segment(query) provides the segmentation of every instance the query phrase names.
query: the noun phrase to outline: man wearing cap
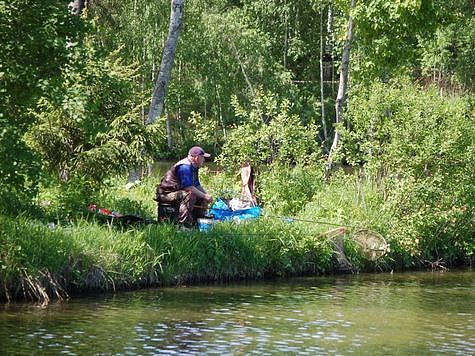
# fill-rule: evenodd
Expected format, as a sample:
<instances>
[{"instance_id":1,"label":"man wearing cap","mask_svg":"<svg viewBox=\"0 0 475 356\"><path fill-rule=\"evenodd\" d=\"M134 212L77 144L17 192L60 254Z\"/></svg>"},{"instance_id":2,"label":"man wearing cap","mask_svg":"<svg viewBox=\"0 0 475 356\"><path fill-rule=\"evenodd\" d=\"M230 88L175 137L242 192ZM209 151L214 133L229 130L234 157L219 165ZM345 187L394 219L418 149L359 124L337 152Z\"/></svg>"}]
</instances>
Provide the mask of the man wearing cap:
<instances>
[{"instance_id":1,"label":"man wearing cap","mask_svg":"<svg viewBox=\"0 0 475 356\"><path fill-rule=\"evenodd\" d=\"M156 194L156 201L166 203L174 203L179 205L179 211L178 222L184 226L191 227L197 218L204 216L208 205L213 199L202 187L199 181L198 174L199 169L203 164L206 158L211 156L198 146L194 146L189 151L187 157L179 161L168 170L157 187Z\"/></svg>"}]
</instances>

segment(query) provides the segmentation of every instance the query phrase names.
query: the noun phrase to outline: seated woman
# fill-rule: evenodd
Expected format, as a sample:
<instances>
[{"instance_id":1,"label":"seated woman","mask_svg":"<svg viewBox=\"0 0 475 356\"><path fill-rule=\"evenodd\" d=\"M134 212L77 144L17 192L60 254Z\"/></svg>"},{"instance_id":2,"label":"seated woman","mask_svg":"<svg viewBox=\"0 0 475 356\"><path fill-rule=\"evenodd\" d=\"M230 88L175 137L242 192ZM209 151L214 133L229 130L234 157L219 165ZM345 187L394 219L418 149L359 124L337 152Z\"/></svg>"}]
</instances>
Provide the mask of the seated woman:
<instances>
[{"instance_id":1,"label":"seated woman","mask_svg":"<svg viewBox=\"0 0 475 356\"><path fill-rule=\"evenodd\" d=\"M253 170L249 162L246 162L241 165L241 179L242 189L241 194L248 198L253 205L257 205L256 197L254 193L255 178Z\"/></svg>"}]
</instances>

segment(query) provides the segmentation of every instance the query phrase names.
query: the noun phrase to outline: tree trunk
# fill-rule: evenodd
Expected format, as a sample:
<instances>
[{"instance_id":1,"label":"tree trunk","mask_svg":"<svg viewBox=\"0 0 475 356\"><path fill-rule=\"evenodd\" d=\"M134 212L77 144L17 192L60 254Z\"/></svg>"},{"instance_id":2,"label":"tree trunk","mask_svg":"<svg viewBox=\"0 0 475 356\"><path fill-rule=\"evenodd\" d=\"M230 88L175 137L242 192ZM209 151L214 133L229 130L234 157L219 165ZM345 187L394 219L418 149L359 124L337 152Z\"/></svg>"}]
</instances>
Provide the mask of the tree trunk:
<instances>
[{"instance_id":1,"label":"tree trunk","mask_svg":"<svg viewBox=\"0 0 475 356\"><path fill-rule=\"evenodd\" d=\"M345 101L348 82L350 59L350 52L353 36L353 20L350 13L348 23L347 33L343 49L339 85L335 106L335 124L336 124L333 142L328 156L326 169L325 172L325 178L328 178L333 165L333 155L338 147L340 137L337 125L342 121L343 109ZM354 9L356 0L352 0L350 11Z\"/></svg>"},{"instance_id":2,"label":"tree trunk","mask_svg":"<svg viewBox=\"0 0 475 356\"><path fill-rule=\"evenodd\" d=\"M326 42L327 46L326 53L330 53L331 63L331 92L332 96L335 94L334 89L334 66L333 45L334 41L333 36L333 19L332 4L328 4L327 26L327 37Z\"/></svg>"},{"instance_id":3,"label":"tree trunk","mask_svg":"<svg viewBox=\"0 0 475 356\"><path fill-rule=\"evenodd\" d=\"M170 113L167 112L166 119L166 125L167 141L167 145L169 150L171 150L173 147L172 131L171 124L171 120Z\"/></svg>"},{"instance_id":4,"label":"tree trunk","mask_svg":"<svg viewBox=\"0 0 475 356\"><path fill-rule=\"evenodd\" d=\"M324 9L322 5L320 17L320 86L321 108L321 115L323 134L324 138L323 139L323 147L327 148L326 147L328 136L325 118L325 113L324 80L324 65L323 61L324 57L324 49L325 47L323 29L323 11Z\"/></svg>"},{"instance_id":5,"label":"tree trunk","mask_svg":"<svg viewBox=\"0 0 475 356\"><path fill-rule=\"evenodd\" d=\"M249 90L252 97L252 99L256 97L254 89L252 84L248 76L247 75L244 64L241 59L240 56L239 52L233 41L230 37L227 37L228 42L233 53L235 57L239 64L242 73Z\"/></svg>"},{"instance_id":6,"label":"tree trunk","mask_svg":"<svg viewBox=\"0 0 475 356\"><path fill-rule=\"evenodd\" d=\"M72 14L76 15L80 15L84 9L85 8L86 0L74 0L69 3L69 8Z\"/></svg>"},{"instance_id":7,"label":"tree trunk","mask_svg":"<svg viewBox=\"0 0 475 356\"><path fill-rule=\"evenodd\" d=\"M182 18L185 0L171 0L171 11L170 15L168 36L164 46L161 63L158 75L156 79L151 102L145 125L152 124L161 116L163 111L166 92L172 69L177 45L182 25ZM127 180L129 182L133 182L141 178L143 174L143 168L135 168L130 171ZM171 145L171 132L168 131L170 122L167 119L167 132L168 144Z\"/></svg>"},{"instance_id":8,"label":"tree trunk","mask_svg":"<svg viewBox=\"0 0 475 356\"><path fill-rule=\"evenodd\" d=\"M222 104L220 94L219 86L216 84L215 83L216 93L216 94L218 102L219 114L218 113L219 118L219 122L222 128L223 134L224 139L226 140L227 138L226 127L224 123L222 109Z\"/></svg>"},{"instance_id":9,"label":"tree trunk","mask_svg":"<svg viewBox=\"0 0 475 356\"><path fill-rule=\"evenodd\" d=\"M287 56L288 52L289 34L288 15L288 10L285 11L284 20L284 32L285 30L284 37L284 41L283 60L283 65L284 69L287 69Z\"/></svg>"},{"instance_id":10,"label":"tree trunk","mask_svg":"<svg viewBox=\"0 0 475 356\"><path fill-rule=\"evenodd\" d=\"M163 110L166 92L174 60L177 44L182 26L182 18L185 0L171 0L171 10L168 36L164 47L160 69L155 84L150 108L146 122L146 124L153 124L161 115Z\"/></svg>"},{"instance_id":11,"label":"tree trunk","mask_svg":"<svg viewBox=\"0 0 475 356\"><path fill-rule=\"evenodd\" d=\"M229 37L227 37L228 42L232 51L236 58L239 64L242 73L246 83L249 89L252 99L253 100L255 100L255 104L256 106L263 124L267 124L267 119L266 115L264 115L260 107L259 103L256 99L256 93L250 80L246 72L244 64L240 57L239 51L235 45L233 40Z\"/></svg>"}]
</instances>

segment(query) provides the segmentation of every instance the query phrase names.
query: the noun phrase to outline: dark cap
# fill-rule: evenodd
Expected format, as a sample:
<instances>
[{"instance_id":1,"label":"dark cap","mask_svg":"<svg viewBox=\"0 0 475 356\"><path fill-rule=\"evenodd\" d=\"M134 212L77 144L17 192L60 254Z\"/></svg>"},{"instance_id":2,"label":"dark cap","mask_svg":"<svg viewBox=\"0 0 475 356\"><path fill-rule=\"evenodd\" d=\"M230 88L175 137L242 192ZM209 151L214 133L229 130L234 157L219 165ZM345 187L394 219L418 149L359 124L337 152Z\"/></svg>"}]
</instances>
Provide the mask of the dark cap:
<instances>
[{"instance_id":1,"label":"dark cap","mask_svg":"<svg viewBox=\"0 0 475 356\"><path fill-rule=\"evenodd\" d=\"M207 158L211 156L210 154L205 152L202 148L198 146L194 146L188 151L188 155L191 156L203 156Z\"/></svg>"}]
</instances>

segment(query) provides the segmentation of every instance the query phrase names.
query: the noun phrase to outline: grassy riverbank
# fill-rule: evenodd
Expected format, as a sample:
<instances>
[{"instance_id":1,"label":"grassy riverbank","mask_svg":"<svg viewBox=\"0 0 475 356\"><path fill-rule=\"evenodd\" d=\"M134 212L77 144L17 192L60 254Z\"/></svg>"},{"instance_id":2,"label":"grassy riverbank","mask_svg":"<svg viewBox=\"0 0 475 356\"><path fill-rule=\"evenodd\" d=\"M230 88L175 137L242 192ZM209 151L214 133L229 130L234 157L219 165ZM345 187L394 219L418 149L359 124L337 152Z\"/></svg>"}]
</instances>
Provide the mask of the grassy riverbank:
<instances>
[{"instance_id":1,"label":"grassy riverbank","mask_svg":"<svg viewBox=\"0 0 475 356\"><path fill-rule=\"evenodd\" d=\"M108 187L93 195L75 199L68 205L63 195L56 195L46 190L41 198L49 197L42 218L0 216L0 270L1 300L8 301L24 298L46 303L52 298L62 299L76 293L100 290L111 290L150 286L183 284L204 281L216 281L310 274L332 273L338 269L333 244L326 232L342 225L348 229L344 239L345 253L355 271L376 271L437 266L467 265L473 263L473 211L468 208L445 211L453 217L437 226L422 226L420 221L410 221L407 216L399 216L390 200L384 197L380 186L357 175L337 174L326 184L318 176L321 172L297 167L292 170L274 170L259 174L260 194L265 199L264 214L259 220L241 224L221 223L209 232L181 232L175 226L152 224L124 228L100 223L86 213L87 203L94 202L103 207L129 214L139 214L144 217L154 217L155 205L152 199L156 177L152 177L132 187L125 187L122 180L110 181ZM375 261L366 261L350 237L354 231L362 228L376 231L384 236L389 245L386 255ZM216 197L226 187L234 187L236 176L204 170L203 182ZM51 224L53 217L62 218L59 223ZM280 217L294 217L292 223ZM73 209L78 209L76 216L71 216ZM432 215L432 223L436 222L437 215Z\"/></svg>"},{"instance_id":2,"label":"grassy riverbank","mask_svg":"<svg viewBox=\"0 0 475 356\"><path fill-rule=\"evenodd\" d=\"M284 223L268 224L257 222L235 226L231 224L223 224L208 232L181 232L171 225L152 225L126 229L102 226L94 222L80 221L72 225L52 229L37 222L23 218L15 219L2 217L0 240L2 246L1 259L1 269L2 299L9 300L24 298L48 302L51 297L67 298L70 293L98 290L110 290L157 285L169 285L203 281L209 281L330 272L331 266L332 247L327 239L309 235Z\"/></svg>"}]
</instances>

